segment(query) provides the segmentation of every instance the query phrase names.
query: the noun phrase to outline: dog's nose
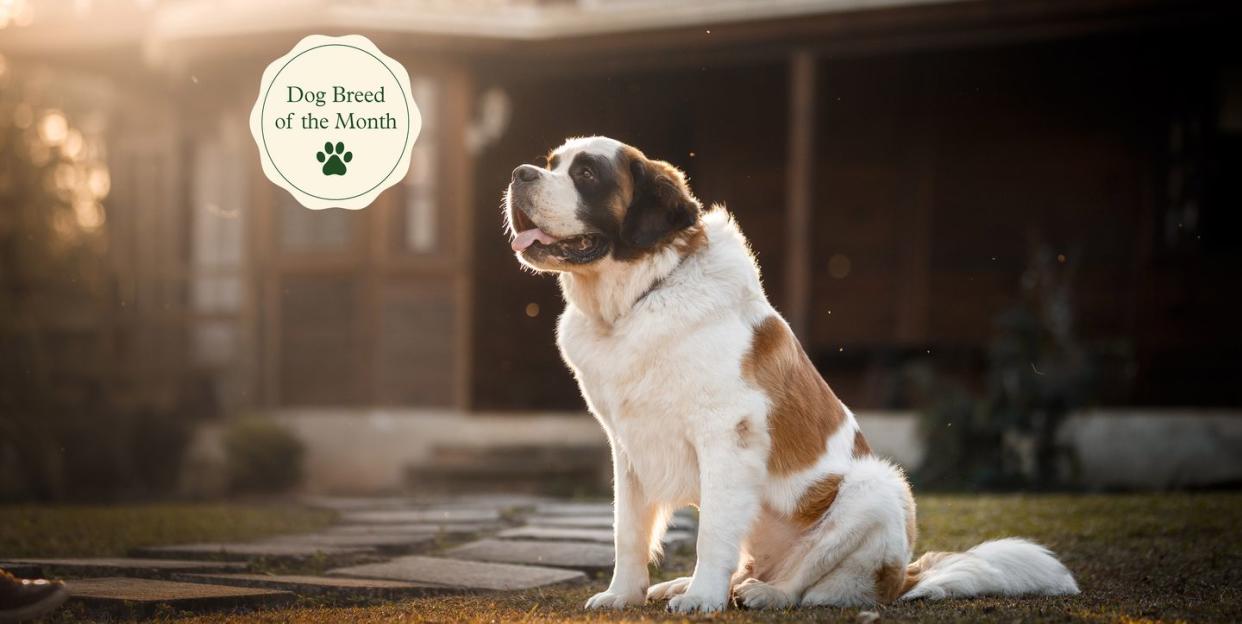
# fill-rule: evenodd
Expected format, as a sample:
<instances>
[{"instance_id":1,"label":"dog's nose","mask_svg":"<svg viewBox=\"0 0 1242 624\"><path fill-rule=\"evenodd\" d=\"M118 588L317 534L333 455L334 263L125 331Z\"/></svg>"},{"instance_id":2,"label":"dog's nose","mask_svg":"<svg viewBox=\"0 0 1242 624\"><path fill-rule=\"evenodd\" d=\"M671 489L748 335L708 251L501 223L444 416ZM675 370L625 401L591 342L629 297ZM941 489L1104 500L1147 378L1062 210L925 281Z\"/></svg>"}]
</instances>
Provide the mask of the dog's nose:
<instances>
[{"instance_id":1,"label":"dog's nose","mask_svg":"<svg viewBox=\"0 0 1242 624\"><path fill-rule=\"evenodd\" d=\"M539 169L531 165L520 165L512 171L512 181L531 182L537 179L540 175Z\"/></svg>"}]
</instances>

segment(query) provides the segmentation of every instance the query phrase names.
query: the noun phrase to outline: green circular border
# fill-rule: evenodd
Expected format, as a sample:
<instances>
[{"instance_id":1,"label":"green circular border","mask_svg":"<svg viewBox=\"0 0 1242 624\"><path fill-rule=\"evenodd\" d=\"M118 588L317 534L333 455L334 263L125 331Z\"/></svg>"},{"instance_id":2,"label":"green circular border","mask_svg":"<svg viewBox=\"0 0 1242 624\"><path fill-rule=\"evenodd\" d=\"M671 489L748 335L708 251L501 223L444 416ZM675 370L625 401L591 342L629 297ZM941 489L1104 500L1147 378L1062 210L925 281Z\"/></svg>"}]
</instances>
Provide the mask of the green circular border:
<instances>
[{"instance_id":1,"label":"green circular border","mask_svg":"<svg viewBox=\"0 0 1242 624\"><path fill-rule=\"evenodd\" d=\"M316 45L303 51L286 61L273 77L265 92L260 112L260 133L263 140L263 149L273 167L285 181L300 192L310 197L325 201L345 201L366 195L381 185L389 178L399 165L409 147L409 137L411 125L409 99L400 81L388 64L368 51L350 44L338 43ZM344 47L354 49L370 56L384 67L394 79L402 95L407 117L407 128L402 150L397 161L386 175L382 177L380 181L365 191L349 197L322 197L306 191L302 189L285 176L271 155L266 142L266 129L265 116L266 102L277 79L287 66L302 55L314 50L326 47Z\"/></svg>"}]
</instances>

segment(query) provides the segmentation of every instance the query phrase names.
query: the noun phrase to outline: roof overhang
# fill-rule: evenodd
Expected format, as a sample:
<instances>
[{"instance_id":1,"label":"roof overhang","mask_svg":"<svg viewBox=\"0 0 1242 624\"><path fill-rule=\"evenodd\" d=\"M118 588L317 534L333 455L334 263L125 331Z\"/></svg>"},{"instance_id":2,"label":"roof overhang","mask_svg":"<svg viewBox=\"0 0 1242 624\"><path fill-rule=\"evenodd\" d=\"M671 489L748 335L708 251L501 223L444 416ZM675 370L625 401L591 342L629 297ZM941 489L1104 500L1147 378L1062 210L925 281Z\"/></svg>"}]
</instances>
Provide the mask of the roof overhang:
<instances>
[{"instance_id":1,"label":"roof overhang","mask_svg":"<svg viewBox=\"0 0 1242 624\"><path fill-rule=\"evenodd\" d=\"M485 1L445 2L430 0L412 2L339 0L183 0L162 3L104 0L85 11L67 9L63 3L43 4L30 25L0 28L1 52L29 55L69 53L127 47L143 49L145 58L155 63L178 55L183 45L202 51L201 44L212 41L230 42L280 35L319 33L372 33L425 37L438 41L458 39L498 43L530 42L688 28L800 17L921 5L980 2L976 0L679 0L584 0L556 3Z\"/></svg>"}]
</instances>

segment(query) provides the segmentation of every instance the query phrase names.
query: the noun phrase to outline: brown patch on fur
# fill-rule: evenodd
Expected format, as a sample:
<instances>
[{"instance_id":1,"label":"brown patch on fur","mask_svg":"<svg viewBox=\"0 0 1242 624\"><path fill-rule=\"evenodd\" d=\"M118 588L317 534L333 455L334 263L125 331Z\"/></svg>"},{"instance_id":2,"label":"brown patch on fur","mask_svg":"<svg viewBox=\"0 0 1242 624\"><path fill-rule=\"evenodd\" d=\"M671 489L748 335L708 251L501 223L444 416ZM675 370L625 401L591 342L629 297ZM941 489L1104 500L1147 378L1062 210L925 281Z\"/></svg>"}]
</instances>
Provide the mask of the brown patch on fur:
<instances>
[{"instance_id":1,"label":"brown patch on fur","mask_svg":"<svg viewBox=\"0 0 1242 624\"><path fill-rule=\"evenodd\" d=\"M918 582L921 578L921 574L915 574L910 572L908 567L905 576L897 595L899 597L910 591Z\"/></svg>"},{"instance_id":2,"label":"brown patch on fur","mask_svg":"<svg viewBox=\"0 0 1242 624\"><path fill-rule=\"evenodd\" d=\"M905 584L909 576L900 564L884 564L876 571L874 579L875 585L875 593L877 601L883 604L891 603L906 591Z\"/></svg>"},{"instance_id":3,"label":"brown patch on fur","mask_svg":"<svg viewBox=\"0 0 1242 624\"><path fill-rule=\"evenodd\" d=\"M631 170L631 162L637 159L645 159L644 155L637 149L629 146L624 146L619 150L616 160L615 169L617 173L617 191L614 196L613 202L610 208L619 223L625 216L626 210L633 200L634 196L634 180Z\"/></svg>"},{"instance_id":4,"label":"brown patch on fur","mask_svg":"<svg viewBox=\"0 0 1242 624\"><path fill-rule=\"evenodd\" d=\"M907 573L919 576L925 571L929 569L942 560L947 557L956 554L951 552L934 551L932 552L927 552L914 562L910 563L907 567Z\"/></svg>"},{"instance_id":5,"label":"brown patch on fur","mask_svg":"<svg viewBox=\"0 0 1242 624\"><path fill-rule=\"evenodd\" d=\"M910 591L920 580L924 572L931 568L944 558L954 554L950 552L927 552L922 557L906 566L904 576L894 596L884 601L890 602ZM880 590L881 586L879 582L880 575L877 571L877 596L885 596ZM908 525L908 531L911 530Z\"/></svg>"},{"instance_id":6,"label":"brown patch on fur","mask_svg":"<svg viewBox=\"0 0 1242 624\"><path fill-rule=\"evenodd\" d=\"M845 419L845 408L814 367L786 324L778 316L770 316L756 326L750 351L742 361L742 375L766 393L771 404L768 420L772 444L767 464L770 472L776 475L788 474L810 466L825 452L827 438L841 426Z\"/></svg>"},{"instance_id":7,"label":"brown patch on fur","mask_svg":"<svg viewBox=\"0 0 1242 624\"><path fill-rule=\"evenodd\" d=\"M678 234L674 240L673 245L680 255L684 257L693 254L707 246L708 242L707 234L701 223L697 223Z\"/></svg>"},{"instance_id":8,"label":"brown patch on fur","mask_svg":"<svg viewBox=\"0 0 1242 624\"><path fill-rule=\"evenodd\" d=\"M622 261L640 260L668 245L676 245L683 256L700 248L707 242L701 227L702 205L690 190L684 173L668 162L651 159L632 146L622 146L615 157L615 165L617 190L608 206L620 227L620 237L613 251L613 257Z\"/></svg>"},{"instance_id":9,"label":"brown patch on fur","mask_svg":"<svg viewBox=\"0 0 1242 624\"><path fill-rule=\"evenodd\" d=\"M751 426L748 420L742 418L735 427L735 431L737 436L739 448L748 448L750 444L751 430Z\"/></svg>"},{"instance_id":10,"label":"brown patch on fur","mask_svg":"<svg viewBox=\"0 0 1242 624\"><path fill-rule=\"evenodd\" d=\"M870 456L872 451L861 431L862 430L856 430L854 439L852 455L856 458Z\"/></svg>"},{"instance_id":11,"label":"brown patch on fur","mask_svg":"<svg viewBox=\"0 0 1242 624\"><path fill-rule=\"evenodd\" d=\"M793 515L793 519L802 525L809 526L820 520L829 510L837 497L842 479L842 475L830 474L810 485L804 492Z\"/></svg>"}]
</instances>

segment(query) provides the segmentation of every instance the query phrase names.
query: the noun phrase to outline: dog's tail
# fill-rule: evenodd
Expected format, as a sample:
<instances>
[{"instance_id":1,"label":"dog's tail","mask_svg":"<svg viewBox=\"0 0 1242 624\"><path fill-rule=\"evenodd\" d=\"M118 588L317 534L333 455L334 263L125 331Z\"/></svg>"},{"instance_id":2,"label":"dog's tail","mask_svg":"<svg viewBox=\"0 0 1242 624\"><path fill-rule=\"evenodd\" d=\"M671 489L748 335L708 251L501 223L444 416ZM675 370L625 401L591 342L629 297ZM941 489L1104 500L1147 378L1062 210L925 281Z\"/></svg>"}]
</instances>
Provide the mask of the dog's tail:
<instances>
[{"instance_id":1,"label":"dog's tail","mask_svg":"<svg viewBox=\"0 0 1242 624\"><path fill-rule=\"evenodd\" d=\"M983 543L963 553L929 552L907 567L907 575L899 600L925 599L936 600L950 597L1040 595L1071 595L1079 593L1079 589L1071 573L1047 548L1027 540L1018 538L1007 538Z\"/></svg>"}]
</instances>

